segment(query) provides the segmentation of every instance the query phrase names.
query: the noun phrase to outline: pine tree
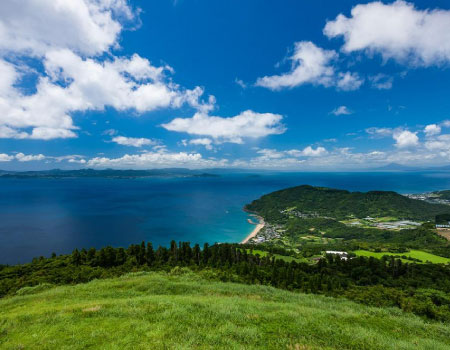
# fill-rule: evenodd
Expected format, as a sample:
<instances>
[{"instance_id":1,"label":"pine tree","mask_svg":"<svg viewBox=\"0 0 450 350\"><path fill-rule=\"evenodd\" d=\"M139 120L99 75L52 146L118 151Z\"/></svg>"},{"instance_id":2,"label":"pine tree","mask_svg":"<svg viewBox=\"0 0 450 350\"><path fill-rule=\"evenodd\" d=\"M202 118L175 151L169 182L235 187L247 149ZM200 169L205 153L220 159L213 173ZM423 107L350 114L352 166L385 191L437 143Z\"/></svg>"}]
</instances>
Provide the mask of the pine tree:
<instances>
[{"instance_id":1,"label":"pine tree","mask_svg":"<svg viewBox=\"0 0 450 350\"><path fill-rule=\"evenodd\" d=\"M146 257L146 261L148 265L148 266L152 266L154 264L155 260L155 255L153 247L151 242L148 242L147 245Z\"/></svg>"},{"instance_id":2,"label":"pine tree","mask_svg":"<svg viewBox=\"0 0 450 350\"><path fill-rule=\"evenodd\" d=\"M138 262L141 266L142 265L146 263L146 248L145 243L146 242L142 241L140 247L139 246L138 257Z\"/></svg>"},{"instance_id":3,"label":"pine tree","mask_svg":"<svg viewBox=\"0 0 450 350\"><path fill-rule=\"evenodd\" d=\"M79 266L81 262L81 256L78 250L79 249L75 249L72 254L71 260L74 265Z\"/></svg>"}]
</instances>

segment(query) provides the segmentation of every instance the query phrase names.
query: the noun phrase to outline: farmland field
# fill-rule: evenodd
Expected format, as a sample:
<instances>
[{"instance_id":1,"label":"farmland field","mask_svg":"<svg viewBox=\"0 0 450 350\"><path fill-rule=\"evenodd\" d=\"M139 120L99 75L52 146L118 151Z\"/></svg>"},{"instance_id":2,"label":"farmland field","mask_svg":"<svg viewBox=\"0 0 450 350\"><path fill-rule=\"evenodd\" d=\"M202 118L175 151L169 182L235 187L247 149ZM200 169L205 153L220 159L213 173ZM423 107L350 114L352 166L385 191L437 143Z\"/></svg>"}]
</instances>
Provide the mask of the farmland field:
<instances>
[{"instance_id":1,"label":"farmland field","mask_svg":"<svg viewBox=\"0 0 450 350\"><path fill-rule=\"evenodd\" d=\"M374 252L363 250L358 250L353 252L358 256L363 256L370 257L370 256L381 259L385 255L394 256L398 257L405 256L420 260L424 263L428 261L434 263L446 264L450 263L450 259L448 258L438 256L433 254L418 250L411 250L408 252L401 253L379 252ZM401 259L406 262L409 260Z\"/></svg>"}]
</instances>

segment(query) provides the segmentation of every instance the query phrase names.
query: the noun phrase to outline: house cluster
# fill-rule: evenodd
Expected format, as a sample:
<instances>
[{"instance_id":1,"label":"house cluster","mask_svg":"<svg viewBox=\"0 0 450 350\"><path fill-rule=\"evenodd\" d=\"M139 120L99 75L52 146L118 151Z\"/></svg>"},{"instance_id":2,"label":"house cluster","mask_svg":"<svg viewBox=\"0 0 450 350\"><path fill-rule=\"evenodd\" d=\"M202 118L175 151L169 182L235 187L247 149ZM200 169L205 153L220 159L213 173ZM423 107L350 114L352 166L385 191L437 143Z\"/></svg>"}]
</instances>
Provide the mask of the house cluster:
<instances>
[{"instance_id":1,"label":"house cluster","mask_svg":"<svg viewBox=\"0 0 450 350\"><path fill-rule=\"evenodd\" d=\"M254 243L262 243L275 239L279 239L284 232L286 230L280 225L276 225L270 224L266 222L264 227L251 241Z\"/></svg>"},{"instance_id":2,"label":"house cluster","mask_svg":"<svg viewBox=\"0 0 450 350\"><path fill-rule=\"evenodd\" d=\"M287 209L283 210L280 210L280 213L286 215L290 216L294 216L300 218L306 219L311 218L316 218L320 217L318 213L314 212L307 213L303 213L293 209Z\"/></svg>"},{"instance_id":3,"label":"house cluster","mask_svg":"<svg viewBox=\"0 0 450 350\"><path fill-rule=\"evenodd\" d=\"M439 194L433 193L421 193L419 194L405 194L405 196L409 198L414 199L425 201L434 204L441 204L450 205L450 201L446 199L439 198Z\"/></svg>"},{"instance_id":4,"label":"house cluster","mask_svg":"<svg viewBox=\"0 0 450 350\"><path fill-rule=\"evenodd\" d=\"M328 255L329 254L334 255L338 255L343 260L348 260L348 253L343 251L330 251L332 250L324 252Z\"/></svg>"}]
</instances>

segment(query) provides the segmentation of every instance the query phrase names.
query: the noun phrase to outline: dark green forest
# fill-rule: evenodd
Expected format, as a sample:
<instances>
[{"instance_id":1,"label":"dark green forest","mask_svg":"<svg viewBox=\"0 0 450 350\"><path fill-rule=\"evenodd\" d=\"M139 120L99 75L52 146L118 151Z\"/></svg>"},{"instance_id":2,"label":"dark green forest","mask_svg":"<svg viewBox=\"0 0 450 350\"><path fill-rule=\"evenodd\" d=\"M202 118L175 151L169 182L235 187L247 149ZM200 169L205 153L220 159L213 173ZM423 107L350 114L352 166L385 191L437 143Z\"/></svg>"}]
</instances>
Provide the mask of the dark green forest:
<instances>
[{"instance_id":1,"label":"dark green forest","mask_svg":"<svg viewBox=\"0 0 450 350\"><path fill-rule=\"evenodd\" d=\"M82 283L95 279L119 276L128 272L147 270L165 271L174 273L183 268L188 268L208 278L243 283L269 285L287 290L326 295L332 297L344 297L368 305L397 307L433 320L450 321L450 267L436 264L426 264L404 263L400 260L386 256L382 259L360 257L342 261L338 256L327 255L315 264L308 263L288 262L271 256L261 257L252 253L253 245L223 244L205 245L201 248L197 243L193 248L188 242L177 243L172 241L169 248L161 247L154 249L151 243L130 246L126 249L109 247L76 250L70 255L53 256L49 258L39 257L28 264L0 267L0 295L5 298L9 295L30 293L57 285ZM273 253L290 254L277 247Z\"/></svg>"}]
</instances>

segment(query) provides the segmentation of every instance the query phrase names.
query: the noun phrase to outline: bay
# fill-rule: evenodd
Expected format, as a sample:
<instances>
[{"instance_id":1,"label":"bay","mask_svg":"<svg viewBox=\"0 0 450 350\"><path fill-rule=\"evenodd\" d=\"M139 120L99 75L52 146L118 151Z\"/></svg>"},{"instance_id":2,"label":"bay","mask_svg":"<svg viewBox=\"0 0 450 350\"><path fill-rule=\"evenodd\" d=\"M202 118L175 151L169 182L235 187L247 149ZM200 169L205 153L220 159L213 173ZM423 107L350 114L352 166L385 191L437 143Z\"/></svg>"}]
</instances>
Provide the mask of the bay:
<instances>
[{"instance_id":1,"label":"bay","mask_svg":"<svg viewBox=\"0 0 450 350\"><path fill-rule=\"evenodd\" d=\"M446 189L450 189L450 173L445 172L389 173L283 173L265 172L261 173L248 173L222 174L218 177L139 178L131 179L85 178L56 179L36 178L23 179L15 178L0 178L0 264L11 264L31 261L33 257L70 253L74 248L112 246L127 246L132 243L139 243L144 240L153 242L154 246L169 244L170 240L187 241L192 243L241 242L255 227L247 222L248 214L242 210L244 205L266 193L287 187L305 184L345 189L354 191L389 190L405 193L413 193Z\"/></svg>"}]
</instances>

